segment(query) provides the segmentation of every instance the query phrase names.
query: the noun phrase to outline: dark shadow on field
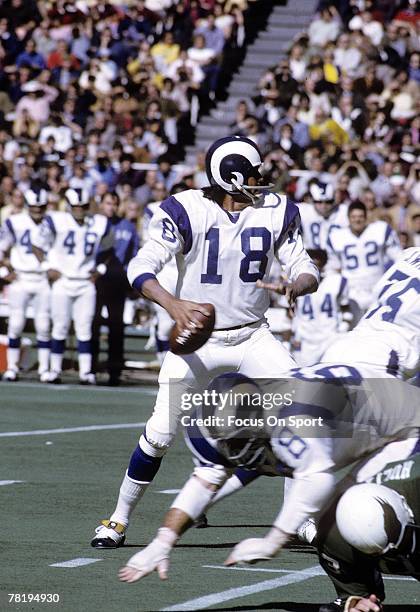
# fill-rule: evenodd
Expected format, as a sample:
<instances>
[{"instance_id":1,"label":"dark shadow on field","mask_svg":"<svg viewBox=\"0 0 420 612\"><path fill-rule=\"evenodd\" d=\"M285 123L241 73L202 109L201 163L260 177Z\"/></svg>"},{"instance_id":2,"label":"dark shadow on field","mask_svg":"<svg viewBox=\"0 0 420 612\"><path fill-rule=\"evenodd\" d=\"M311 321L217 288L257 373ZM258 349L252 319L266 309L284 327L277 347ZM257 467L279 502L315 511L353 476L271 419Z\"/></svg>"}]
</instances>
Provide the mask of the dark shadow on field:
<instances>
[{"instance_id":1,"label":"dark shadow on field","mask_svg":"<svg viewBox=\"0 0 420 612\"><path fill-rule=\"evenodd\" d=\"M279 612L318 612L319 608L322 604L318 603L303 604L288 602L269 602L264 604L245 606L246 605L240 606L217 608L211 608L211 612L249 612L263 610L275 610ZM386 612L419 612L419 606L417 605L410 606L410 605L405 604L403 605L392 605L386 606Z\"/></svg>"}]
</instances>

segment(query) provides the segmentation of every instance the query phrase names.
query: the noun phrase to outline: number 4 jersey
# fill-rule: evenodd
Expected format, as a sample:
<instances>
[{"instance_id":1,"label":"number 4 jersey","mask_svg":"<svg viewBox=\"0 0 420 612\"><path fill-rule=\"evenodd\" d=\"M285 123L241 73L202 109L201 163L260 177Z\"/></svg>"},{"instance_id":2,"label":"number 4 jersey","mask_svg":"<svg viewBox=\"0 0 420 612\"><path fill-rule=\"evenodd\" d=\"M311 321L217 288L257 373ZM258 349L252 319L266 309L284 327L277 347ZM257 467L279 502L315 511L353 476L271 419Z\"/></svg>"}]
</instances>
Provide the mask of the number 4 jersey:
<instances>
[{"instance_id":1,"label":"number 4 jersey","mask_svg":"<svg viewBox=\"0 0 420 612\"><path fill-rule=\"evenodd\" d=\"M172 256L176 256L178 270L177 297L188 300L213 303L217 312L216 329L223 329L254 322L262 318L269 305L269 291L256 287L257 279L267 280L275 256L285 267L288 278L293 281L302 273L308 273L318 278L318 271L303 248L300 232L300 221L298 207L284 196L268 193L264 196L262 206L255 208L250 206L237 213L229 213L215 202L206 198L200 190L188 190L171 197L164 201L151 220L149 227L149 240L130 263L128 270L129 281L139 291L144 281L155 276Z\"/></svg>"},{"instance_id":2,"label":"number 4 jersey","mask_svg":"<svg viewBox=\"0 0 420 612\"><path fill-rule=\"evenodd\" d=\"M48 262L52 268L57 270L67 278L77 280L87 280L95 267L96 256L101 251L105 251L113 246L113 235L110 224L105 216L97 214L87 216L81 225L77 223L71 213L65 212L52 212L43 219L40 233L34 244L46 252Z\"/></svg>"},{"instance_id":3,"label":"number 4 jersey","mask_svg":"<svg viewBox=\"0 0 420 612\"><path fill-rule=\"evenodd\" d=\"M8 218L1 229L0 236L0 259L7 250L11 249L10 256L11 267L21 276L27 277L34 274L42 274L41 266L38 260L32 252L32 243L37 240L37 236L40 232L41 224L36 224L27 213L19 213Z\"/></svg>"}]
</instances>

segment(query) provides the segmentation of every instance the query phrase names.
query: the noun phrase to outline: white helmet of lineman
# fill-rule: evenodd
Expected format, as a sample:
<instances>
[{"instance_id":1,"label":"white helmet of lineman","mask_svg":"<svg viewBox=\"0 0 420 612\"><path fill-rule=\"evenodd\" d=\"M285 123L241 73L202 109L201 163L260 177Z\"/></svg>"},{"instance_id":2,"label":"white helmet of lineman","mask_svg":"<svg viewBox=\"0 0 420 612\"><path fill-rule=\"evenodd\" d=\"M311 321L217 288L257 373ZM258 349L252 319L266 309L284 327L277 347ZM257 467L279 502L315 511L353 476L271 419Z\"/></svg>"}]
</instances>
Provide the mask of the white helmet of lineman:
<instances>
[{"instance_id":1,"label":"white helmet of lineman","mask_svg":"<svg viewBox=\"0 0 420 612\"><path fill-rule=\"evenodd\" d=\"M89 205L90 199L89 192L85 189L74 188L70 188L65 191L64 196L66 200L71 207L76 206L85 206Z\"/></svg>"},{"instance_id":2,"label":"white helmet of lineman","mask_svg":"<svg viewBox=\"0 0 420 612\"><path fill-rule=\"evenodd\" d=\"M262 161L261 153L255 143L250 139L240 136L229 136L215 141L209 148L206 154L206 171L209 182L213 186L217 186L227 193L234 195L242 194L255 205L260 198L251 192L271 187L273 185L261 185L262 179L260 172ZM251 176L256 179L257 185L253 187L248 185L248 180Z\"/></svg>"},{"instance_id":3,"label":"white helmet of lineman","mask_svg":"<svg viewBox=\"0 0 420 612\"><path fill-rule=\"evenodd\" d=\"M336 511L336 523L341 536L353 547L366 554L382 555L393 549L397 549L403 540L407 526L414 524L414 515L403 497L394 490L381 485L370 483L365 483L353 486L346 491L340 499Z\"/></svg>"}]
</instances>

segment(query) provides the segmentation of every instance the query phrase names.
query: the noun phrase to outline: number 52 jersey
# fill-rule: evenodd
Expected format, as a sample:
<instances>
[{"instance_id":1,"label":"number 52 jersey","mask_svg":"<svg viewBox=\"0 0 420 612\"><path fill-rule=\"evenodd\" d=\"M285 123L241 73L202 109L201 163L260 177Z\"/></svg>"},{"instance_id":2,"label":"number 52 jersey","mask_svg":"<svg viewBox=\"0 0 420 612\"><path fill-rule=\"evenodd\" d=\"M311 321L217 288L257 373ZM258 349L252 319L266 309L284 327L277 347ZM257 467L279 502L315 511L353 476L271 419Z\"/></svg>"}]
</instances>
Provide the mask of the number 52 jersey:
<instances>
[{"instance_id":1,"label":"number 52 jersey","mask_svg":"<svg viewBox=\"0 0 420 612\"><path fill-rule=\"evenodd\" d=\"M318 272L303 247L300 232L300 221L298 207L284 196L268 193L264 197L260 208L249 206L239 212L229 213L215 202L205 197L201 190L187 190L165 200L153 217L149 226L149 240L129 264L128 277L131 284L139 291L144 281L155 276L172 256L176 256L178 275L176 295L185 300L213 303L217 312L216 329L223 329L255 322L262 318L269 305L269 292L256 286L257 279L267 280L274 257L284 265L288 278L293 282L301 273L308 273L318 278Z\"/></svg>"}]
</instances>

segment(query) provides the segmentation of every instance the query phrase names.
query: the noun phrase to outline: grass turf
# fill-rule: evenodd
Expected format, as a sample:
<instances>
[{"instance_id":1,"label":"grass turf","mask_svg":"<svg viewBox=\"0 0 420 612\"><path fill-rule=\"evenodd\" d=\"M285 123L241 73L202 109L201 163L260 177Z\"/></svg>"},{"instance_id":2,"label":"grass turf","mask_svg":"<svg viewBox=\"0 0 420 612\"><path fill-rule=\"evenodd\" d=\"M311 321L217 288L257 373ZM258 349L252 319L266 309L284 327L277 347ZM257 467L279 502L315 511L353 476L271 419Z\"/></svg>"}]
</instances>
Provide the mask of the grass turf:
<instances>
[{"instance_id":1,"label":"grass turf","mask_svg":"<svg viewBox=\"0 0 420 612\"><path fill-rule=\"evenodd\" d=\"M310 548L292 548L268 564L254 566L252 571L227 570L220 567L232 546L241 539L265 533L278 509L282 486L281 479L262 478L247 490L226 500L212 510L209 516L211 528L204 530L189 530L173 554L168 582L160 582L156 574L130 586L117 581L117 571L137 549L150 541L173 497L158 491L181 488L191 470L191 458L181 438L170 452L130 526L126 547L113 551L98 551L89 546L95 527L113 508L122 475L139 435L139 428L0 437L1 479L24 482L0 487L3 513L0 610L61 610L71 612L138 612L181 608L178 604L208 595L251 585L250 594L239 597L244 591L231 591L224 600L207 600L211 610L278 610L292 612L315 612L319 604L334 599L334 592L327 578L322 576L300 578L300 582L281 584L290 573L318 565L317 557ZM154 402L154 389L125 387L116 390L66 385L62 387L44 386L24 382L0 385L1 408L0 433L140 422L147 420ZM419 610L420 598L416 582L386 581L388 612ZM59 593L60 603L8 603L8 593ZM50 565L77 558L99 559L96 563L72 568L51 567ZM272 582L259 592L260 582L277 580L281 583L274 589ZM190 604L190 609L199 609L199 602Z\"/></svg>"}]
</instances>

